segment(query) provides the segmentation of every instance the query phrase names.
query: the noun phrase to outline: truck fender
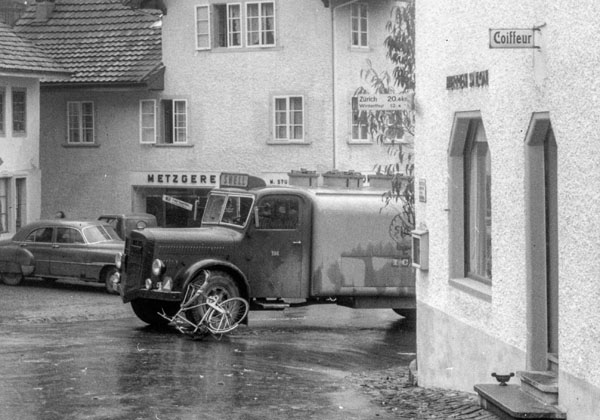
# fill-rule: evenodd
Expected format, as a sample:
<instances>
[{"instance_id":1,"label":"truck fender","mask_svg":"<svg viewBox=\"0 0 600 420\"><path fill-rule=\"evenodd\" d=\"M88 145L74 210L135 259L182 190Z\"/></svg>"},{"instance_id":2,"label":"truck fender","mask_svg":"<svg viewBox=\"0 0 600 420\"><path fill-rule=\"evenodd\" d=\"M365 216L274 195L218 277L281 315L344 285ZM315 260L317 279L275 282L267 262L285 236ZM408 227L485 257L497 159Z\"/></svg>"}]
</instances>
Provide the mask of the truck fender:
<instances>
[{"instance_id":1,"label":"truck fender","mask_svg":"<svg viewBox=\"0 0 600 420\"><path fill-rule=\"evenodd\" d=\"M236 266L226 261L214 259L209 259L196 262L185 270L181 276L183 280L183 286L182 290L186 289L188 285L196 276L201 270L213 268L219 268L232 274L235 278L240 288L240 292L242 297L248 300L250 295L250 287L247 278L241 270Z\"/></svg>"}]
</instances>

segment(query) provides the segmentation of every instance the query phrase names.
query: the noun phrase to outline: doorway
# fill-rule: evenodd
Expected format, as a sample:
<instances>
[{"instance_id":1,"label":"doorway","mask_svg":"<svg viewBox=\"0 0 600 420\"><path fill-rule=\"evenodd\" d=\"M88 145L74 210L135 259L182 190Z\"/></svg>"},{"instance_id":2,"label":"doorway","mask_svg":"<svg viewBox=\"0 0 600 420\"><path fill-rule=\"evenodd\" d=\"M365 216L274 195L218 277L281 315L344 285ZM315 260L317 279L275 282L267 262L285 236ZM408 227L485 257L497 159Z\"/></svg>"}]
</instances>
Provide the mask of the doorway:
<instances>
[{"instance_id":1,"label":"doorway","mask_svg":"<svg viewBox=\"0 0 600 420\"><path fill-rule=\"evenodd\" d=\"M527 326L528 330L527 355L527 370L558 370L558 294L559 279L558 270L558 213L557 182L558 158L556 141L548 113L534 113L527 133L525 149L526 225L527 270Z\"/></svg>"}]
</instances>

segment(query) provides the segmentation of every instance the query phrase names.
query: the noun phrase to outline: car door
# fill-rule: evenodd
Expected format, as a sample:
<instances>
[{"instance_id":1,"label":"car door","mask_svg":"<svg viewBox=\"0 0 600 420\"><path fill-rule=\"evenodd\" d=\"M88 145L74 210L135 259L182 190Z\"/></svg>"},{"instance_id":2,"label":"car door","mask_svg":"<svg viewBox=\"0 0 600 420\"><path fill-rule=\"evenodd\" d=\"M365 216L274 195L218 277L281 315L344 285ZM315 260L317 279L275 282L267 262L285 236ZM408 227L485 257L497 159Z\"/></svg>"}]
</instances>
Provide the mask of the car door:
<instances>
[{"instance_id":1,"label":"car door","mask_svg":"<svg viewBox=\"0 0 600 420\"><path fill-rule=\"evenodd\" d=\"M50 270L53 276L60 277L70 277L79 278L85 276L85 251L87 246L83 237L80 231L74 228L68 227L57 227L55 240L53 244L53 258L50 264Z\"/></svg>"},{"instance_id":2,"label":"car door","mask_svg":"<svg viewBox=\"0 0 600 420\"><path fill-rule=\"evenodd\" d=\"M254 297L267 297L304 298L308 296L308 280L310 241L310 208L303 197L289 194L283 195L271 195L260 198L257 204L258 227L255 220L250 226L247 237L247 254L246 258L249 262L247 271L252 291Z\"/></svg>"},{"instance_id":3,"label":"car door","mask_svg":"<svg viewBox=\"0 0 600 420\"><path fill-rule=\"evenodd\" d=\"M41 227L32 231L19 245L32 253L35 259L35 268L34 275L39 276L47 276L51 274L50 267L50 262L52 258L53 249L52 246L54 234L54 228L50 227Z\"/></svg>"}]
</instances>

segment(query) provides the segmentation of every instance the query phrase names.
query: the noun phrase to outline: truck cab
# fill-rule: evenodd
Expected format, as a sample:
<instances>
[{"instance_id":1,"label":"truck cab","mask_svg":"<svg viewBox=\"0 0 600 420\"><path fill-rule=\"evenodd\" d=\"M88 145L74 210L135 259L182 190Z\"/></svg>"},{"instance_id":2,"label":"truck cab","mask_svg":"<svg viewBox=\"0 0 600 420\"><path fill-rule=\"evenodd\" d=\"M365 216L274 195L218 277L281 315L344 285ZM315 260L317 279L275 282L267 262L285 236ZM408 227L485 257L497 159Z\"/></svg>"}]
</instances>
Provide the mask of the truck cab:
<instances>
[{"instance_id":1,"label":"truck cab","mask_svg":"<svg viewBox=\"0 0 600 420\"><path fill-rule=\"evenodd\" d=\"M360 191L313 190L299 187L273 187L261 186L257 188L219 188L210 192L200 228L149 228L131 233L126 242L125 253L121 259L120 290L123 301L131 303L135 313L144 321L151 324L161 323L164 318L154 316L159 312L169 313L176 311L188 286L193 282L210 283L210 292L225 298L239 296L249 301L255 310L295 304L305 304L334 301L345 306L415 310L414 273L410 263L410 241L394 234L395 210L384 207L379 193Z\"/></svg>"}]
</instances>

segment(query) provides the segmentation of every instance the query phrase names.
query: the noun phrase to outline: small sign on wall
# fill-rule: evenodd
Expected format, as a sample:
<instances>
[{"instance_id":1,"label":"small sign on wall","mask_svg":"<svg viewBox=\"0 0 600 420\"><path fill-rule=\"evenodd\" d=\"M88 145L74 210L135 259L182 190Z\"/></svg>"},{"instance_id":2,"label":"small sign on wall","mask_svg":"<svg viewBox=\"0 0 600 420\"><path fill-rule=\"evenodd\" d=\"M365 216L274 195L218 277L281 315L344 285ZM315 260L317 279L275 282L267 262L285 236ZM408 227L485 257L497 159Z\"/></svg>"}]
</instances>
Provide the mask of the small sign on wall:
<instances>
[{"instance_id":1,"label":"small sign on wall","mask_svg":"<svg viewBox=\"0 0 600 420\"><path fill-rule=\"evenodd\" d=\"M419 201L423 203L427 203L427 198L426 179L419 179Z\"/></svg>"}]
</instances>

